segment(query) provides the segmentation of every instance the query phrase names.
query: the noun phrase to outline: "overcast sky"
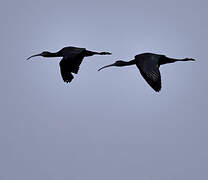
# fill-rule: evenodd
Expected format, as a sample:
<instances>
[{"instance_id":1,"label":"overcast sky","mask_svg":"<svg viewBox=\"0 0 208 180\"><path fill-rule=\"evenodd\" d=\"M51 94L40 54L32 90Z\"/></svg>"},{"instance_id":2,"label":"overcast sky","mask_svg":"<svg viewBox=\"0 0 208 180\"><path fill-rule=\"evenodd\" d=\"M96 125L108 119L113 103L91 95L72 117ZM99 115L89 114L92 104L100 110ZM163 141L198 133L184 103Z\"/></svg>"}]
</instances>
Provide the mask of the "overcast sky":
<instances>
[{"instance_id":1,"label":"overcast sky","mask_svg":"<svg viewBox=\"0 0 208 180\"><path fill-rule=\"evenodd\" d=\"M185 180L208 179L208 130L208 84L207 71L208 61L207 57L208 27L208 2L204 0L141 0L129 1L68 0L46 1L38 0L2 0L0 8L0 49L1 53L0 70L1 93L0 94L0 180L7 180L142 180ZM160 93L155 93L144 80L135 66L119 68L110 68L100 72L96 71L101 67L120 59L125 60L131 60L137 54L146 52L159 53L175 58L195 58L197 62L179 62L161 67L162 89ZM37 57L30 61L26 61L27 56L47 50L54 52L65 46L77 46L96 51L109 51L114 53L110 56L96 56L85 58L78 73L71 84L65 84L62 80L59 70L59 58L46 59L41 57Z\"/></svg>"}]
</instances>

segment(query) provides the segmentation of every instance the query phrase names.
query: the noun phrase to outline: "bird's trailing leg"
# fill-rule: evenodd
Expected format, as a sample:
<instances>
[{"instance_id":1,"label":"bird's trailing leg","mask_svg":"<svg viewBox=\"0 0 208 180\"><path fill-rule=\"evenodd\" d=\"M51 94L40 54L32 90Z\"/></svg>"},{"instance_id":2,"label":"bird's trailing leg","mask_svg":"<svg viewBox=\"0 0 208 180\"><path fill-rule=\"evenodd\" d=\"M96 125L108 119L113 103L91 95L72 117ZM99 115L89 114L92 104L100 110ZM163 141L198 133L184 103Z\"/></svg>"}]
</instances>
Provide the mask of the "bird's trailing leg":
<instances>
[{"instance_id":1,"label":"bird's trailing leg","mask_svg":"<svg viewBox=\"0 0 208 180\"><path fill-rule=\"evenodd\" d=\"M187 58L183 59L178 61L195 61L195 59L191 58Z\"/></svg>"},{"instance_id":2,"label":"bird's trailing leg","mask_svg":"<svg viewBox=\"0 0 208 180\"><path fill-rule=\"evenodd\" d=\"M177 59L173 59L169 58L172 62L183 61L195 61L195 59L191 58Z\"/></svg>"},{"instance_id":3,"label":"bird's trailing leg","mask_svg":"<svg viewBox=\"0 0 208 180\"><path fill-rule=\"evenodd\" d=\"M87 50L86 51L85 56L89 56L98 55L110 55L113 53L107 52L95 52Z\"/></svg>"},{"instance_id":4,"label":"bird's trailing leg","mask_svg":"<svg viewBox=\"0 0 208 180\"><path fill-rule=\"evenodd\" d=\"M113 53L107 52L99 52L95 54L104 55L111 55Z\"/></svg>"},{"instance_id":5,"label":"bird's trailing leg","mask_svg":"<svg viewBox=\"0 0 208 180\"><path fill-rule=\"evenodd\" d=\"M172 63L180 61L195 61L195 59L189 58L179 59L171 58L164 56L162 56L160 60L160 65L170 63Z\"/></svg>"}]
</instances>

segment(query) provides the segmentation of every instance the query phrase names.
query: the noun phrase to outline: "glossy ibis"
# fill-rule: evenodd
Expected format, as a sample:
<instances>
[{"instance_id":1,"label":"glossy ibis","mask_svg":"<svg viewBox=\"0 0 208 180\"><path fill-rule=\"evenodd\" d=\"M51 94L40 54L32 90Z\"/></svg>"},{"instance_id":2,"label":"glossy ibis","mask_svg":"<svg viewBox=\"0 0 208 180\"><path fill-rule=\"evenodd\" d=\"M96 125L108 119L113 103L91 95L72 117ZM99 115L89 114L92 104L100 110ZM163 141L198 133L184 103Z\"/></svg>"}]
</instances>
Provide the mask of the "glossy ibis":
<instances>
[{"instance_id":1,"label":"glossy ibis","mask_svg":"<svg viewBox=\"0 0 208 180\"><path fill-rule=\"evenodd\" d=\"M96 55L109 55L112 53L106 52L95 52L84 49L86 48L70 47L64 47L64 48L57 52L53 53L45 51L39 54L34 55L27 58L27 60L33 57L39 56L46 57L63 57L59 64L62 77L64 82L69 83L71 82L74 77L73 77L72 73L78 74L80 64L81 64L84 57Z\"/></svg>"},{"instance_id":2,"label":"glossy ibis","mask_svg":"<svg viewBox=\"0 0 208 180\"><path fill-rule=\"evenodd\" d=\"M151 53L142 53L144 54L140 54L136 55L134 59L130 61L126 62L127 61L117 61L114 63L103 67L98 70L99 71L102 69L112 66L116 66L119 67L132 65L136 64L140 72L143 77L152 88L157 92L159 92L161 89L161 78L159 69L160 65L166 64L169 63L173 63L179 61L195 61L194 59L190 58L179 59L175 59L167 57L164 55L155 54Z\"/></svg>"}]
</instances>

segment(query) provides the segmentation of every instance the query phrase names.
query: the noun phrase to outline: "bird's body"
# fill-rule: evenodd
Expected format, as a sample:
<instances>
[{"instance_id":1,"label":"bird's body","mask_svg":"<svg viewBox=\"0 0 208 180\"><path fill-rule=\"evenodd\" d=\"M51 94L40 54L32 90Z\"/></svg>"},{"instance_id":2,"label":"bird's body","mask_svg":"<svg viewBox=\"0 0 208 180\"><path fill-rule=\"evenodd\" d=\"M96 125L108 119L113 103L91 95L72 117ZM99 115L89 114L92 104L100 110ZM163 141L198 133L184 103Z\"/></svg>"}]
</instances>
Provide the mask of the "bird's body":
<instances>
[{"instance_id":1,"label":"bird's body","mask_svg":"<svg viewBox=\"0 0 208 180\"><path fill-rule=\"evenodd\" d=\"M64 81L64 82L69 83L71 82L74 77L73 77L72 73L73 73L77 74L80 66L84 57L91 56L96 55L94 54L101 55L108 55L112 53L106 52L95 52L84 49L86 48L81 48L69 46L70 47L65 47L63 48L59 51L54 53L46 52L46 51L41 53L41 54L34 55L28 58L29 59L36 56L51 57L63 57L59 64L62 77Z\"/></svg>"},{"instance_id":2,"label":"bird's body","mask_svg":"<svg viewBox=\"0 0 208 180\"><path fill-rule=\"evenodd\" d=\"M180 59L175 59L167 57L164 55L149 53L142 53L144 54L140 54L136 55L134 59L130 61L117 61L111 65L105 66L99 69L100 70L107 67L114 66L122 67L123 66L136 65L140 71L140 72L143 77L152 88L157 92L159 92L161 89L161 77L159 69L160 65L171 63L178 61L191 61L195 60L190 58Z\"/></svg>"}]
</instances>

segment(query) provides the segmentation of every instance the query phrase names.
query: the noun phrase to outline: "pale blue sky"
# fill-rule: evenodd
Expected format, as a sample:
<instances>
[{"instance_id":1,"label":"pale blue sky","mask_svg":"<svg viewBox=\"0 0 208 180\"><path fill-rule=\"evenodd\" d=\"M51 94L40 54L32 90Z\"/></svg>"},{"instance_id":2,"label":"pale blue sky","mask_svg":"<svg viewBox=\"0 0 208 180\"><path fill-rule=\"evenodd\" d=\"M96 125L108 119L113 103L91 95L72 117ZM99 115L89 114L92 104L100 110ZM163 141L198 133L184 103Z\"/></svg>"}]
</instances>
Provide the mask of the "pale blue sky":
<instances>
[{"instance_id":1,"label":"pale blue sky","mask_svg":"<svg viewBox=\"0 0 208 180\"><path fill-rule=\"evenodd\" d=\"M208 63L207 59L208 5L207 1L182 0L172 1L163 0L119 1L76 0L50 1L3 0L0 7L0 20L1 24L0 35L1 43L0 80L1 84L0 105L0 180L83 180L127 180L185 180L208 179L207 169L208 165L208 128L207 114L208 100L207 69ZM118 59L131 60L135 55L144 52L150 52L164 54L171 57L180 58L188 57L195 58L196 62L175 63L161 67L162 83L162 89L161 93L155 93L142 78L136 66L120 68L110 68L97 73L97 69ZM65 84L62 80L59 70L59 58L51 59L37 58L32 61L24 60L29 56L44 50L55 51L70 45L84 47L90 50L101 51L111 51L113 56L92 57L86 58L81 65L80 71L71 84Z\"/></svg>"}]
</instances>

